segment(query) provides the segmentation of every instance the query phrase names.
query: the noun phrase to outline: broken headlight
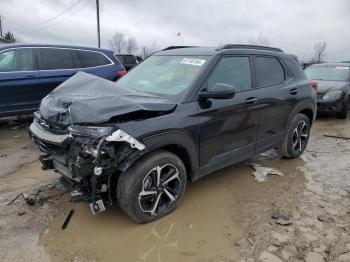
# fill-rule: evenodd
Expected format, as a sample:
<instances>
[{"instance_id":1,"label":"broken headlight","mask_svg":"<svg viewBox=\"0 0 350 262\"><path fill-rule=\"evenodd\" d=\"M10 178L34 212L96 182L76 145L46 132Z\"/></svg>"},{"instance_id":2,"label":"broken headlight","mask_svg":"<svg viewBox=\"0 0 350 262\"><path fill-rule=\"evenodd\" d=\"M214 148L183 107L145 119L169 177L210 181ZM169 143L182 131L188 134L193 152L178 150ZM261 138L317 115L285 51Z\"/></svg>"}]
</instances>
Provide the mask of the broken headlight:
<instances>
[{"instance_id":1,"label":"broken headlight","mask_svg":"<svg viewBox=\"0 0 350 262\"><path fill-rule=\"evenodd\" d=\"M109 135L113 129L113 127L95 126L87 126L73 125L68 128L72 135L76 135L94 137L101 137L107 135Z\"/></svg>"}]
</instances>

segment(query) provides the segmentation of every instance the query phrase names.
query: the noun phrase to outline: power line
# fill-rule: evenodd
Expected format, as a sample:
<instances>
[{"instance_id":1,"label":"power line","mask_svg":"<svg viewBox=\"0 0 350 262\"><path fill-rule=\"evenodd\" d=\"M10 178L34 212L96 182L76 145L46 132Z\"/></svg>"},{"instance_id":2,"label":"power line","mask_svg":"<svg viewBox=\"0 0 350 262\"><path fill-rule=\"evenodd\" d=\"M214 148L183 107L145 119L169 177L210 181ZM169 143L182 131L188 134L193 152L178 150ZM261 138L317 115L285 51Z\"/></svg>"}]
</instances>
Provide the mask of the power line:
<instances>
[{"instance_id":1,"label":"power line","mask_svg":"<svg viewBox=\"0 0 350 262\"><path fill-rule=\"evenodd\" d=\"M25 33L23 34L38 32L45 30L47 30L46 29L63 22L70 18L88 6L88 2L86 2L86 4L79 9L69 15L58 21L57 21L54 23L49 24L41 28L35 29L36 30L21 31L17 31L17 33Z\"/></svg>"},{"instance_id":2,"label":"power line","mask_svg":"<svg viewBox=\"0 0 350 262\"><path fill-rule=\"evenodd\" d=\"M67 12L69 11L76 6L81 2L84 0L78 0L77 2L70 6L66 9L57 15L49 19L39 22L31 24L19 24L5 17L3 18L12 24L17 26L24 27L29 27L36 26L47 23L54 20L55 19L61 16Z\"/></svg>"}]
</instances>

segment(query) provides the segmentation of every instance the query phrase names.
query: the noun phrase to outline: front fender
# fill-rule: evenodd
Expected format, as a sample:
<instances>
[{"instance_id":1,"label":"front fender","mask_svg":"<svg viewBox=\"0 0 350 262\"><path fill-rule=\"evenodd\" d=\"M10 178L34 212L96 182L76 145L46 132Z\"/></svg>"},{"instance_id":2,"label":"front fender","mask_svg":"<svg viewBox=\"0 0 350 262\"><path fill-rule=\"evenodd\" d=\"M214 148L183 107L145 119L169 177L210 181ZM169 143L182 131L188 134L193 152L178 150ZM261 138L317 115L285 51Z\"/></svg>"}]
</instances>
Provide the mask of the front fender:
<instances>
[{"instance_id":1,"label":"front fender","mask_svg":"<svg viewBox=\"0 0 350 262\"><path fill-rule=\"evenodd\" d=\"M188 160L188 163L183 163L190 168L189 178L192 179L192 176L198 168L199 163L198 152L198 147L195 140L188 134L184 132L180 131L169 131L149 136L142 139L142 143L145 145L145 149L141 151L136 151L131 154L124 160L118 164L118 169L123 172L124 172L136 161L146 154L157 149L160 149L171 146L178 146L186 152L186 156L178 156L182 159Z\"/></svg>"}]
</instances>

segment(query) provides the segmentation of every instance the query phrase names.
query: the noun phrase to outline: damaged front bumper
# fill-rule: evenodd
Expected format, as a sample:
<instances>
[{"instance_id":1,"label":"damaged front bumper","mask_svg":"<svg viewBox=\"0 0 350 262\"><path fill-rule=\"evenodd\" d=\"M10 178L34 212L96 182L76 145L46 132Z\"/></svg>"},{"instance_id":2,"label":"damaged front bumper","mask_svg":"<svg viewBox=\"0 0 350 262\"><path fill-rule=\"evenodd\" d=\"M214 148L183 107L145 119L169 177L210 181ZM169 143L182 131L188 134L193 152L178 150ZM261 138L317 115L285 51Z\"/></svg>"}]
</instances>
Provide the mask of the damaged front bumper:
<instances>
[{"instance_id":1,"label":"damaged front bumper","mask_svg":"<svg viewBox=\"0 0 350 262\"><path fill-rule=\"evenodd\" d=\"M120 129L115 130L111 127L97 127L73 126L63 130L52 126L41 118L37 113L33 122L30 127L30 136L33 141L39 145L40 149L44 154L39 158L42 164L43 170L53 170L62 174L64 178L72 184L74 190L71 192L73 202L86 201L90 202L90 206L93 214L101 212L105 210L104 203L111 205L115 195L116 177L125 167L128 157L137 152L145 149L145 145L124 131Z\"/></svg>"}]
</instances>

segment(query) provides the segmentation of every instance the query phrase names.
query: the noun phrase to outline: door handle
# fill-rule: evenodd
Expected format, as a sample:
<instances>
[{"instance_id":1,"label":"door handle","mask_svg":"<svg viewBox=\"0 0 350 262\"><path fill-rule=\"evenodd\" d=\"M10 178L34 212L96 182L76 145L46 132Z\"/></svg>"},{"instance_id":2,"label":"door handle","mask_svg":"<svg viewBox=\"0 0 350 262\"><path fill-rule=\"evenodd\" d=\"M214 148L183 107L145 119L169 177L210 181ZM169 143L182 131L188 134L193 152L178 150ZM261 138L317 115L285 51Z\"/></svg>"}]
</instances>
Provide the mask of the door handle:
<instances>
[{"instance_id":1,"label":"door handle","mask_svg":"<svg viewBox=\"0 0 350 262\"><path fill-rule=\"evenodd\" d=\"M245 103L247 104L251 104L249 105L254 104L259 100L257 98L253 97L246 99Z\"/></svg>"},{"instance_id":2,"label":"door handle","mask_svg":"<svg viewBox=\"0 0 350 262\"><path fill-rule=\"evenodd\" d=\"M288 92L293 95L294 95L298 94L299 90L299 89L293 88L295 89L292 89Z\"/></svg>"}]
</instances>

